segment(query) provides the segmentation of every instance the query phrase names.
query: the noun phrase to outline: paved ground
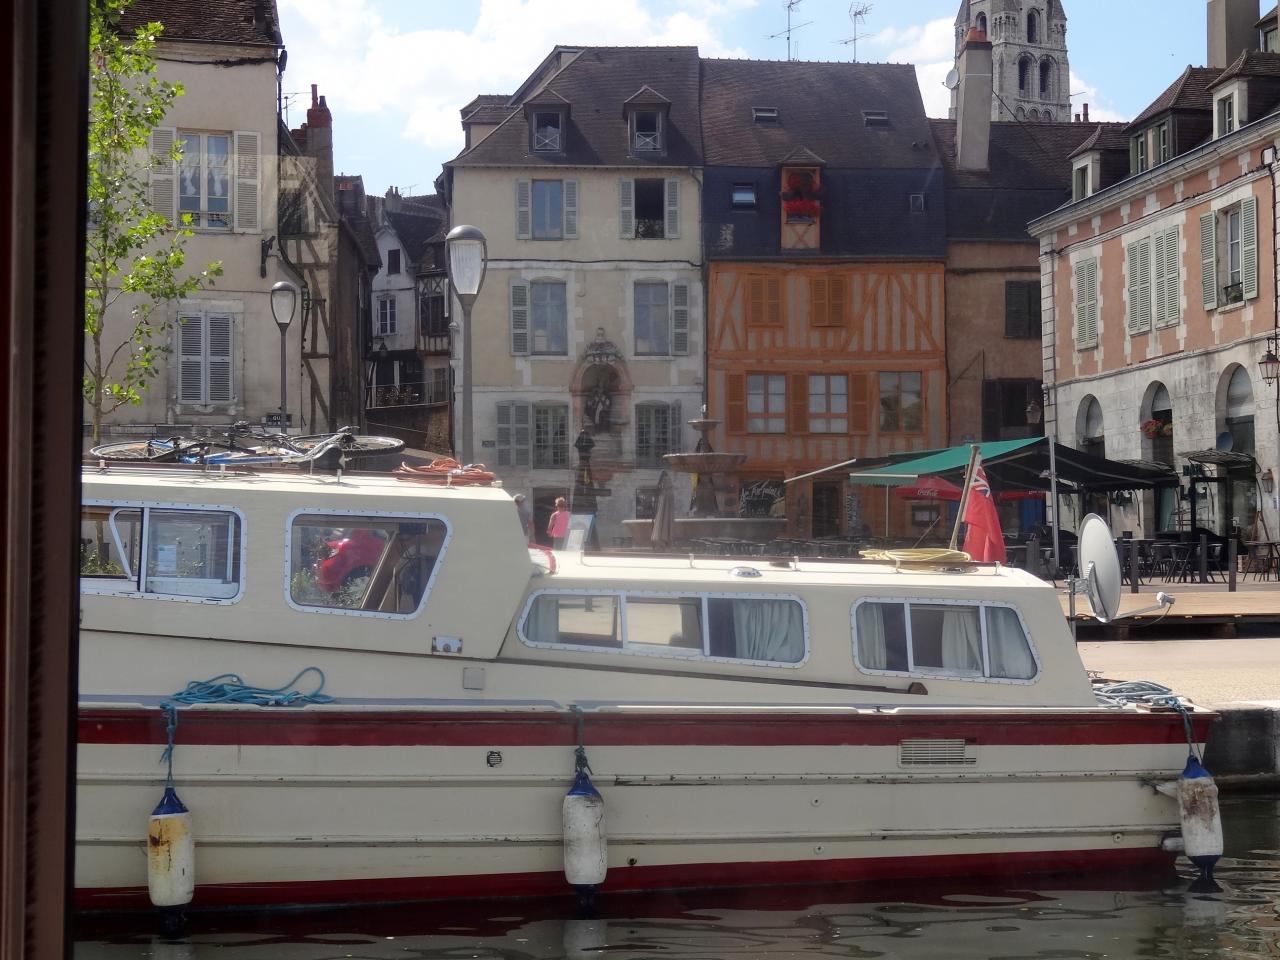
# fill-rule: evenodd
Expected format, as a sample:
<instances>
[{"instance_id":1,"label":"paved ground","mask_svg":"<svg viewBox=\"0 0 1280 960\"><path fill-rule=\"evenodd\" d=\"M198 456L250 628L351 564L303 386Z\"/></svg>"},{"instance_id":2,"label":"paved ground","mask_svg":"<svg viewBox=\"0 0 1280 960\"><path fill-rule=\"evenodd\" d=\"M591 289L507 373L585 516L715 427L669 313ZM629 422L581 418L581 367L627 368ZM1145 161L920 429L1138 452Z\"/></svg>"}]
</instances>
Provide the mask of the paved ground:
<instances>
[{"instance_id":1,"label":"paved ground","mask_svg":"<svg viewBox=\"0 0 1280 960\"><path fill-rule=\"evenodd\" d=\"M1078 647L1086 668L1112 679L1148 679L1165 685L1203 705L1216 706L1258 704L1280 709L1280 639L1244 639L1162 640L1080 642Z\"/></svg>"}]
</instances>

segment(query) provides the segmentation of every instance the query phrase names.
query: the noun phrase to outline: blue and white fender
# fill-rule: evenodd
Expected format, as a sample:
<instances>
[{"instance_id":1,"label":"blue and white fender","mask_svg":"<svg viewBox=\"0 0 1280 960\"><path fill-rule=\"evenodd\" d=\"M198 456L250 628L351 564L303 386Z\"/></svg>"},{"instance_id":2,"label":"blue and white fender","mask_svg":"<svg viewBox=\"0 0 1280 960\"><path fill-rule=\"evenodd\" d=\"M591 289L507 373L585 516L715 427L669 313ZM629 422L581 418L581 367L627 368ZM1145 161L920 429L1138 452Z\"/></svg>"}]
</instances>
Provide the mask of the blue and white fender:
<instances>
[{"instance_id":1,"label":"blue and white fender","mask_svg":"<svg viewBox=\"0 0 1280 960\"><path fill-rule=\"evenodd\" d=\"M1156 787L1159 792L1178 799L1184 853L1198 869L1203 879L1211 880L1214 866L1223 853L1223 837L1217 787L1210 774L1194 756L1190 755L1183 771L1178 779Z\"/></svg>"},{"instance_id":2,"label":"blue and white fender","mask_svg":"<svg viewBox=\"0 0 1280 960\"><path fill-rule=\"evenodd\" d=\"M149 818L147 844L147 873L149 897L154 906L164 908L184 906L192 901L195 887L195 867L194 840L191 814L170 785Z\"/></svg>"},{"instance_id":3,"label":"blue and white fender","mask_svg":"<svg viewBox=\"0 0 1280 960\"><path fill-rule=\"evenodd\" d=\"M562 820L565 876L569 883L580 890L591 890L603 883L607 870L607 845L604 802L585 770L580 769L563 801L562 808Z\"/></svg>"}]
</instances>

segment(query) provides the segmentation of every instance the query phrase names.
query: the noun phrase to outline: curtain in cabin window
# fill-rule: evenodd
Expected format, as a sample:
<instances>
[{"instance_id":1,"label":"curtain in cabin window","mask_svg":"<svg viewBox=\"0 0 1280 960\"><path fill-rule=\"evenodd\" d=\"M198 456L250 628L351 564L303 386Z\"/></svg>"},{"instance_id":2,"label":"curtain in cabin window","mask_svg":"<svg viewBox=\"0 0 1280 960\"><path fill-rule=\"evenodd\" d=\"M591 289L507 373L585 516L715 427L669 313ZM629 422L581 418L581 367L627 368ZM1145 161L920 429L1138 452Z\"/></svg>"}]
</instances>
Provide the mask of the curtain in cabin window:
<instances>
[{"instance_id":1,"label":"curtain in cabin window","mask_svg":"<svg viewBox=\"0 0 1280 960\"><path fill-rule=\"evenodd\" d=\"M804 656L804 640L803 619L800 604L785 600L743 600L733 599L732 604L737 658L788 663L798 663Z\"/></svg>"}]
</instances>

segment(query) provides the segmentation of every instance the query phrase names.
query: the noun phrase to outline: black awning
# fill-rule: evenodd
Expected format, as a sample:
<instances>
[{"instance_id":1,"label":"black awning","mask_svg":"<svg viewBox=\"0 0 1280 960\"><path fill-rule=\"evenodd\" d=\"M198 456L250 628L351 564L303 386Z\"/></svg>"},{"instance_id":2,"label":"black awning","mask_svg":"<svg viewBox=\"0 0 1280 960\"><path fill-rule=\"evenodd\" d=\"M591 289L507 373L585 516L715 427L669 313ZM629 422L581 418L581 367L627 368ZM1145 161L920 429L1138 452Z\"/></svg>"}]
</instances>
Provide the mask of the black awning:
<instances>
[{"instance_id":1,"label":"black awning","mask_svg":"<svg viewBox=\"0 0 1280 960\"><path fill-rule=\"evenodd\" d=\"M1256 463L1255 458L1247 454L1229 451L1222 451L1214 449L1207 449L1182 454L1188 461L1197 463L1218 465L1230 467L1235 466L1252 468Z\"/></svg>"}]
</instances>

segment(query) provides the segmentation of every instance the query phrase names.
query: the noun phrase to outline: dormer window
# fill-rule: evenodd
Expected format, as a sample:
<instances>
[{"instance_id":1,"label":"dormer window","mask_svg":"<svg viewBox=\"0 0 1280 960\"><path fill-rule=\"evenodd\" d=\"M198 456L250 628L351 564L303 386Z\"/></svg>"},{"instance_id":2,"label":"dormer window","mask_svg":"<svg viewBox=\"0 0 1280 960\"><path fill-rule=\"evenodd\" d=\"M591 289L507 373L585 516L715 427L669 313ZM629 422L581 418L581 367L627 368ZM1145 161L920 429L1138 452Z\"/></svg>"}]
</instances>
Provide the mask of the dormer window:
<instances>
[{"instance_id":1,"label":"dormer window","mask_svg":"<svg viewBox=\"0 0 1280 960\"><path fill-rule=\"evenodd\" d=\"M653 152L662 150L662 134L661 113L655 110L638 110L633 113L633 147L636 152Z\"/></svg>"},{"instance_id":2,"label":"dormer window","mask_svg":"<svg viewBox=\"0 0 1280 960\"><path fill-rule=\"evenodd\" d=\"M558 152L562 150L563 139L562 135L563 115L557 111L538 111L534 113L533 134L533 149L537 152Z\"/></svg>"},{"instance_id":3,"label":"dormer window","mask_svg":"<svg viewBox=\"0 0 1280 960\"><path fill-rule=\"evenodd\" d=\"M1216 103L1217 135L1221 137L1233 132L1236 125L1234 92L1218 99Z\"/></svg>"},{"instance_id":4,"label":"dormer window","mask_svg":"<svg viewBox=\"0 0 1280 960\"><path fill-rule=\"evenodd\" d=\"M658 91L645 84L623 103L623 117L627 125L629 150L633 156L653 156L664 152L671 102Z\"/></svg>"},{"instance_id":5,"label":"dormer window","mask_svg":"<svg viewBox=\"0 0 1280 960\"><path fill-rule=\"evenodd\" d=\"M1077 166L1073 171L1073 186L1072 197L1073 201L1078 201L1086 198L1091 195L1092 191L1090 188L1089 165L1085 165Z\"/></svg>"}]
</instances>

